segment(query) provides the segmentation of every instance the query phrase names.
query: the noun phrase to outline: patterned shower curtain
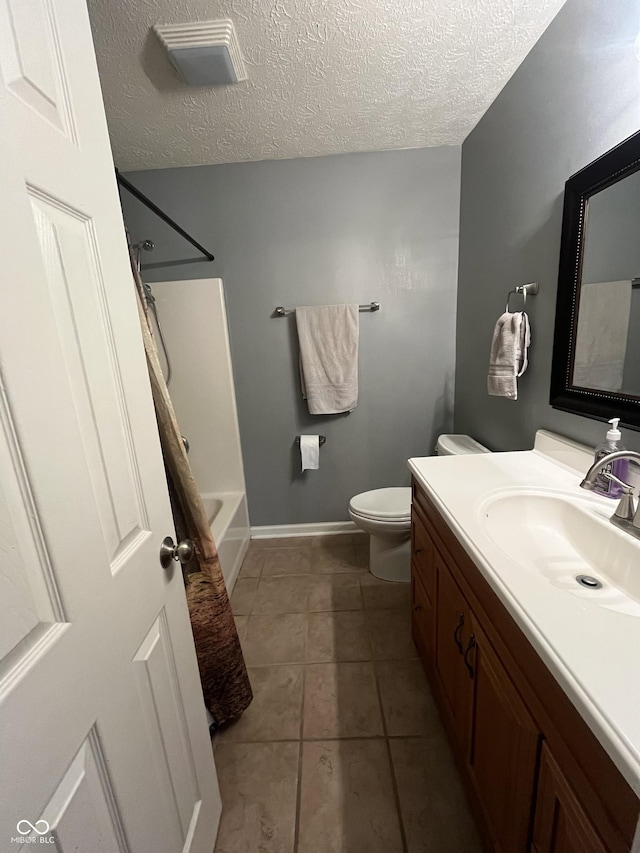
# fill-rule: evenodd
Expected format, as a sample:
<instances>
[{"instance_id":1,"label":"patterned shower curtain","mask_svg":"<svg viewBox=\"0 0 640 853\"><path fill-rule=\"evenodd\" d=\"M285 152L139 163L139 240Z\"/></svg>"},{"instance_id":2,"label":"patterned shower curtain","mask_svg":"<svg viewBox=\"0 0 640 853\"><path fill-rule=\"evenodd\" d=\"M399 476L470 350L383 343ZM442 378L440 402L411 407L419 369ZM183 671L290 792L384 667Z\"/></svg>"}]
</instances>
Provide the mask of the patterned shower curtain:
<instances>
[{"instance_id":1,"label":"patterned shower curtain","mask_svg":"<svg viewBox=\"0 0 640 853\"><path fill-rule=\"evenodd\" d=\"M215 544L182 439L181 434L161 368L153 332L149 321L142 283L132 249L129 243L131 264L136 288L139 313L150 379L178 541L186 536L194 541L195 557L182 567L186 593L205 703L218 726L238 717L252 701L252 692Z\"/></svg>"}]
</instances>

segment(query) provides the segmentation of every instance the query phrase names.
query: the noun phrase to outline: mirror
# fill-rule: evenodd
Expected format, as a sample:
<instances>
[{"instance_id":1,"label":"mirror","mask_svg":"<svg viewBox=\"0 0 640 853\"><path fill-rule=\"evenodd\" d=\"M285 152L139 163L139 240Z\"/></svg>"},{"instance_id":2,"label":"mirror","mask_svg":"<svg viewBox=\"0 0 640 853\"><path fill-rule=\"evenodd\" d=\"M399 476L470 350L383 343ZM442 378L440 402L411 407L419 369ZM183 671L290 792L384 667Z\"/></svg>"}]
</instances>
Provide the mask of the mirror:
<instances>
[{"instance_id":1,"label":"mirror","mask_svg":"<svg viewBox=\"0 0 640 853\"><path fill-rule=\"evenodd\" d=\"M570 178L565 186L562 238L555 329L550 404L556 408L601 419L620 416L625 425L640 430L640 133L637 133Z\"/></svg>"}]
</instances>

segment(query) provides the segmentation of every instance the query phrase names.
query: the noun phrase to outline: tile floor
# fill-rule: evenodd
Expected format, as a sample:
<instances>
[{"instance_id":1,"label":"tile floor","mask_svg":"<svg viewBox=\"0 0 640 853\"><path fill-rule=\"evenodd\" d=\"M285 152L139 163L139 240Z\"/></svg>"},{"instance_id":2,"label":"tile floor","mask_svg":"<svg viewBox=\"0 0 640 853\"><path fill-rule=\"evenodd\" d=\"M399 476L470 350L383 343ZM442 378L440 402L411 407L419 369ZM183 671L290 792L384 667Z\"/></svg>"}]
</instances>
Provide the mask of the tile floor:
<instances>
[{"instance_id":1,"label":"tile floor","mask_svg":"<svg viewBox=\"0 0 640 853\"><path fill-rule=\"evenodd\" d=\"M242 718L214 736L214 749L224 807L215 853L475 853L481 849L434 703L410 634L410 585L380 582L367 572L367 536L348 535L252 541L231 599L254 692L254 701Z\"/></svg>"}]
</instances>

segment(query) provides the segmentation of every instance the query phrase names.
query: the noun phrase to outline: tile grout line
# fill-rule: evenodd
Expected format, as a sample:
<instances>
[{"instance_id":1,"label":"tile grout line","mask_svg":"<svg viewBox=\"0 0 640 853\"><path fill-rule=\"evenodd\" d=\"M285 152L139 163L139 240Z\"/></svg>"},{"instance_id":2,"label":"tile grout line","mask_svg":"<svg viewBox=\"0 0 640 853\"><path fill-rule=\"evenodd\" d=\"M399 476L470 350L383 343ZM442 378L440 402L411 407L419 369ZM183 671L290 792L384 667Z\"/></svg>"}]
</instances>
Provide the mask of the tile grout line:
<instances>
[{"instance_id":1,"label":"tile grout line","mask_svg":"<svg viewBox=\"0 0 640 853\"><path fill-rule=\"evenodd\" d=\"M297 776L295 817L294 830L294 840L293 853L297 853L299 847L300 825L302 779L304 721L306 682L306 664L303 660L302 667L302 695L300 708L299 745L298 765ZM303 654L303 659L306 659L309 623L308 620L308 614L305 614L306 618L306 627Z\"/></svg>"},{"instance_id":2,"label":"tile grout line","mask_svg":"<svg viewBox=\"0 0 640 853\"><path fill-rule=\"evenodd\" d=\"M365 611L364 596L361 579L359 576L358 581L358 585L360 597L360 601L362 606L362 610Z\"/></svg>"},{"instance_id":3,"label":"tile grout line","mask_svg":"<svg viewBox=\"0 0 640 853\"><path fill-rule=\"evenodd\" d=\"M422 741L429 740L429 735L356 735L352 734L345 737L334 736L324 737L309 737L303 738L302 742L307 743L314 743L337 742L351 740L355 741L366 740L374 740L378 741L387 740L390 742L396 740L407 740ZM219 741L219 743L238 745L244 745L274 743L296 743L300 742L300 738L295 738L250 739L244 739L223 741Z\"/></svg>"},{"instance_id":4,"label":"tile grout line","mask_svg":"<svg viewBox=\"0 0 640 853\"><path fill-rule=\"evenodd\" d=\"M384 739L391 776L391 782L398 821L401 838L403 853L408 853L408 849L406 833L400 805L400 798L390 744L390 737L388 733L386 718L382 701L382 696L378 676L376 661L372 661L374 673L374 679L379 702L383 725Z\"/></svg>"}]
</instances>

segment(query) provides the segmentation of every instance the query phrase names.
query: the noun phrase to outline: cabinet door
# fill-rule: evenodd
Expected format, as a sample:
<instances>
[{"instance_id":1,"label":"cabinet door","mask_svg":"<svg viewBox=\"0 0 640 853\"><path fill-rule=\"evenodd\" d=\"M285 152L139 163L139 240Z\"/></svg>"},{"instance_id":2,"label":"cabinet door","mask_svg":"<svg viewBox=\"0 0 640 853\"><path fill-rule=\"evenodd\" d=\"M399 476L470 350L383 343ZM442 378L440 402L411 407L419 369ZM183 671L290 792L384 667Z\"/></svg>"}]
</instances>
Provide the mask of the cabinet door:
<instances>
[{"instance_id":1,"label":"cabinet door","mask_svg":"<svg viewBox=\"0 0 640 853\"><path fill-rule=\"evenodd\" d=\"M467 749L473 684L468 675L464 663L464 651L471 635L471 613L466 601L447 567L436 551L435 560L438 576L436 644L436 668L442 695L448 714L450 726L463 755L467 755Z\"/></svg>"},{"instance_id":2,"label":"cabinet door","mask_svg":"<svg viewBox=\"0 0 640 853\"><path fill-rule=\"evenodd\" d=\"M412 520L411 566L412 580L412 636L429 674L433 671L434 665L435 633L435 611L436 570L434 564L434 547L429 534L414 509Z\"/></svg>"},{"instance_id":3,"label":"cabinet door","mask_svg":"<svg viewBox=\"0 0 640 853\"><path fill-rule=\"evenodd\" d=\"M469 758L469 768L497 849L504 851L525 851L527 847L530 830L532 805L541 734L505 669L488 640L474 619L471 636L464 659L468 680L474 684L474 691Z\"/></svg>"},{"instance_id":4,"label":"cabinet door","mask_svg":"<svg viewBox=\"0 0 640 853\"><path fill-rule=\"evenodd\" d=\"M607 849L604 845L580 804L572 788L545 743L542 752L532 849L537 853L606 853Z\"/></svg>"},{"instance_id":5,"label":"cabinet door","mask_svg":"<svg viewBox=\"0 0 640 853\"><path fill-rule=\"evenodd\" d=\"M412 572L412 637L430 676L434 666L435 629L434 607L426 593L423 585L418 575Z\"/></svg>"},{"instance_id":6,"label":"cabinet door","mask_svg":"<svg viewBox=\"0 0 640 853\"><path fill-rule=\"evenodd\" d=\"M432 604L435 604L436 584L436 569L434 561L434 546L429 533L414 509L412 516L412 530L411 555L412 573L420 578L424 591Z\"/></svg>"}]
</instances>

